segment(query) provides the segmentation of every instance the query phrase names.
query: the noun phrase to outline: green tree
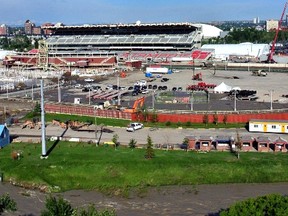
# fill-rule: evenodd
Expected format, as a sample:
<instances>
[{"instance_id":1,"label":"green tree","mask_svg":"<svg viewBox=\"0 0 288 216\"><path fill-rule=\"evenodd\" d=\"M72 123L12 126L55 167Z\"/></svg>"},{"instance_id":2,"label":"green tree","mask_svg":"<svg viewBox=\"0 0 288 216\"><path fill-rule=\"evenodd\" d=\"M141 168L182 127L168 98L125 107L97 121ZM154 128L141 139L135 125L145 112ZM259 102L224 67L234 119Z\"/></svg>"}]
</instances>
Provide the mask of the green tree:
<instances>
[{"instance_id":1,"label":"green tree","mask_svg":"<svg viewBox=\"0 0 288 216\"><path fill-rule=\"evenodd\" d=\"M218 125L218 119L219 121L218 115L216 112L213 116L213 123L216 125Z\"/></svg>"},{"instance_id":2,"label":"green tree","mask_svg":"<svg viewBox=\"0 0 288 216\"><path fill-rule=\"evenodd\" d=\"M203 116L203 123L207 126L209 122L209 117L207 113L206 112Z\"/></svg>"},{"instance_id":3,"label":"green tree","mask_svg":"<svg viewBox=\"0 0 288 216\"><path fill-rule=\"evenodd\" d=\"M240 136L238 131L236 131L236 136L235 145L237 157L239 160L240 156L240 152L242 149L242 144Z\"/></svg>"},{"instance_id":4,"label":"green tree","mask_svg":"<svg viewBox=\"0 0 288 216\"><path fill-rule=\"evenodd\" d=\"M15 211L17 210L17 206L16 202L12 199L10 197L8 193L5 194L0 197L0 216L5 210L10 211Z\"/></svg>"},{"instance_id":5,"label":"green tree","mask_svg":"<svg viewBox=\"0 0 288 216\"><path fill-rule=\"evenodd\" d=\"M112 140L113 144L114 142L115 148L119 146L120 144L118 140L119 140L119 135L118 134L114 134L112 138Z\"/></svg>"},{"instance_id":6,"label":"green tree","mask_svg":"<svg viewBox=\"0 0 288 216\"><path fill-rule=\"evenodd\" d=\"M156 111L154 110L151 115L151 122L154 123L158 122L158 115Z\"/></svg>"},{"instance_id":7,"label":"green tree","mask_svg":"<svg viewBox=\"0 0 288 216\"><path fill-rule=\"evenodd\" d=\"M101 211L97 210L94 205L89 205L87 209L82 208L75 211L77 212L73 215L78 216L78 215L81 216L116 216L116 214L114 210L109 210L105 209Z\"/></svg>"},{"instance_id":8,"label":"green tree","mask_svg":"<svg viewBox=\"0 0 288 216\"><path fill-rule=\"evenodd\" d=\"M223 122L226 126L228 119L228 115L226 114L224 114L223 118Z\"/></svg>"},{"instance_id":9,"label":"green tree","mask_svg":"<svg viewBox=\"0 0 288 216\"><path fill-rule=\"evenodd\" d=\"M137 141L136 140L132 138L132 140L131 138L128 145L129 147L130 148L134 149L136 147Z\"/></svg>"},{"instance_id":10,"label":"green tree","mask_svg":"<svg viewBox=\"0 0 288 216\"><path fill-rule=\"evenodd\" d=\"M288 209L288 197L277 194L269 194L271 195L267 195L255 198L251 198L234 204L227 209L220 211L220 216L233 216L260 215L280 215L287 215Z\"/></svg>"},{"instance_id":11,"label":"green tree","mask_svg":"<svg viewBox=\"0 0 288 216\"><path fill-rule=\"evenodd\" d=\"M155 157L153 146L153 143L151 138L148 134L147 139L147 144L145 156L146 159L151 159Z\"/></svg>"},{"instance_id":12,"label":"green tree","mask_svg":"<svg viewBox=\"0 0 288 216\"><path fill-rule=\"evenodd\" d=\"M73 209L70 203L62 198L62 197L57 198L52 196L50 196L46 198L46 202L45 205L46 209L42 210L41 215L42 216L56 216L54 215L63 216L71 216L73 213Z\"/></svg>"},{"instance_id":13,"label":"green tree","mask_svg":"<svg viewBox=\"0 0 288 216\"><path fill-rule=\"evenodd\" d=\"M41 115L41 104L38 102L37 101L35 105L32 113L33 117L36 117Z\"/></svg>"}]
</instances>

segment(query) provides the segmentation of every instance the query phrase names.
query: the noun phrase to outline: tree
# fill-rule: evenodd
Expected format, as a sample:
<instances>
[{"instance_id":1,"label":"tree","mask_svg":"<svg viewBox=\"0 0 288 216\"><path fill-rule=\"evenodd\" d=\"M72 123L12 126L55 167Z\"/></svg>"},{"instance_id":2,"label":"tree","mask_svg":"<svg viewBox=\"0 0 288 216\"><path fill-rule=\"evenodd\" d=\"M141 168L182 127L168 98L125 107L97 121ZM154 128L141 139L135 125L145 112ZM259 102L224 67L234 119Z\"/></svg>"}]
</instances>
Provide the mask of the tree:
<instances>
[{"instance_id":1,"label":"tree","mask_svg":"<svg viewBox=\"0 0 288 216\"><path fill-rule=\"evenodd\" d=\"M92 205L89 205L87 209L82 208L77 210L76 211L75 216L79 215L80 216L115 216L116 214L114 210L107 210L107 209L100 211L97 210L94 205L90 204Z\"/></svg>"},{"instance_id":2,"label":"tree","mask_svg":"<svg viewBox=\"0 0 288 216\"><path fill-rule=\"evenodd\" d=\"M218 123L218 114L216 112L213 116L213 122L216 126Z\"/></svg>"},{"instance_id":3,"label":"tree","mask_svg":"<svg viewBox=\"0 0 288 216\"><path fill-rule=\"evenodd\" d=\"M128 145L129 147L130 148L134 149L136 147L137 141L136 140L132 138L132 140L131 138Z\"/></svg>"},{"instance_id":4,"label":"tree","mask_svg":"<svg viewBox=\"0 0 288 216\"><path fill-rule=\"evenodd\" d=\"M17 206L16 202L12 199L10 197L8 193L5 194L0 197L0 215L6 210L11 211L15 211L17 210Z\"/></svg>"},{"instance_id":5,"label":"tree","mask_svg":"<svg viewBox=\"0 0 288 216\"><path fill-rule=\"evenodd\" d=\"M94 205L89 205L87 209L82 208L78 209L73 209L70 203L62 198L63 197L56 198L51 196L47 198L46 197L45 209L41 212L41 216L114 216L116 215L114 210L108 210L106 209L102 211L98 211L95 207Z\"/></svg>"},{"instance_id":6,"label":"tree","mask_svg":"<svg viewBox=\"0 0 288 216\"><path fill-rule=\"evenodd\" d=\"M63 197L59 197L58 199L55 197L50 196L46 198L46 202L45 205L46 209L45 209L41 212L41 216L53 216L57 215L66 216L71 216L73 213L73 209L70 203L62 198Z\"/></svg>"},{"instance_id":7,"label":"tree","mask_svg":"<svg viewBox=\"0 0 288 216\"><path fill-rule=\"evenodd\" d=\"M148 134L147 139L147 144L145 156L146 159L153 159L151 158L155 157L153 146L152 140L150 136Z\"/></svg>"},{"instance_id":8,"label":"tree","mask_svg":"<svg viewBox=\"0 0 288 216\"><path fill-rule=\"evenodd\" d=\"M228 119L228 115L226 114L224 114L223 118L223 122L226 126Z\"/></svg>"},{"instance_id":9,"label":"tree","mask_svg":"<svg viewBox=\"0 0 288 216\"><path fill-rule=\"evenodd\" d=\"M237 157L239 160L240 156L240 152L242 149L242 144L240 136L238 131L236 131L236 139L235 144Z\"/></svg>"},{"instance_id":10,"label":"tree","mask_svg":"<svg viewBox=\"0 0 288 216\"><path fill-rule=\"evenodd\" d=\"M151 115L151 122L154 123L158 122L158 115L155 110L154 110Z\"/></svg>"},{"instance_id":11,"label":"tree","mask_svg":"<svg viewBox=\"0 0 288 216\"><path fill-rule=\"evenodd\" d=\"M277 194L269 194L271 195L260 196L262 197L251 198L234 204L227 209L221 210L219 215L221 216L225 216L256 215L287 215L288 209L288 197Z\"/></svg>"},{"instance_id":12,"label":"tree","mask_svg":"<svg viewBox=\"0 0 288 216\"><path fill-rule=\"evenodd\" d=\"M119 146L120 144L118 140L119 140L119 138L118 134L114 134L112 140L113 144L114 142L115 148Z\"/></svg>"},{"instance_id":13,"label":"tree","mask_svg":"<svg viewBox=\"0 0 288 216\"><path fill-rule=\"evenodd\" d=\"M206 112L203 116L203 122L207 127L207 125L209 121L209 117L207 113Z\"/></svg>"}]
</instances>

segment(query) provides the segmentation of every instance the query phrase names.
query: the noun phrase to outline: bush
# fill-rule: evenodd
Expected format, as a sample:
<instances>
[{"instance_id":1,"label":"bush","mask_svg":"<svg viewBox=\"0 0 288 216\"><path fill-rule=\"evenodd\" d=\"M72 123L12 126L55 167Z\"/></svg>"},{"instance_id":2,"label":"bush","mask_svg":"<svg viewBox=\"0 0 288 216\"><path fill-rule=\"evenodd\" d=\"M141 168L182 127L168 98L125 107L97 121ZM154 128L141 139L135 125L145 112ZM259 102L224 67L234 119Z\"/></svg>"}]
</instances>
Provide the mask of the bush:
<instances>
[{"instance_id":1,"label":"bush","mask_svg":"<svg viewBox=\"0 0 288 216\"><path fill-rule=\"evenodd\" d=\"M189 121L185 123L186 127L191 127L192 125L193 124Z\"/></svg>"},{"instance_id":2,"label":"bush","mask_svg":"<svg viewBox=\"0 0 288 216\"><path fill-rule=\"evenodd\" d=\"M168 122L165 122L166 127L167 126L171 126L171 122L170 121L166 121Z\"/></svg>"},{"instance_id":3,"label":"bush","mask_svg":"<svg viewBox=\"0 0 288 216\"><path fill-rule=\"evenodd\" d=\"M102 211L98 211L95 207L94 205L89 205L87 209L82 208L78 209L73 209L70 203L62 198L63 197L56 198L51 196L47 198L46 199L46 209L42 211L41 216L91 216L114 216L116 215L114 210L108 210L106 209Z\"/></svg>"},{"instance_id":4,"label":"bush","mask_svg":"<svg viewBox=\"0 0 288 216\"><path fill-rule=\"evenodd\" d=\"M12 199L10 198L9 194L5 194L0 197L0 216L5 210L12 211L16 211L17 209L16 205L17 206L16 202Z\"/></svg>"},{"instance_id":5,"label":"bush","mask_svg":"<svg viewBox=\"0 0 288 216\"><path fill-rule=\"evenodd\" d=\"M131 147L132 149L136 147L137 141L136 140L132 138L132 140L131 138L128 145L130 149Z\"/></svg>"},{"instance_id":6,"label":"bush","mask_svg":"<svg viewBox=\"0 0 288 216\"><path fill-rule=\"evenodd\" d=\"M72 215L74 210L69 202L65 200L61 197L58 199L54 197L51 196L46 198L46 202L45 205L46 209L45 209L41 212L41 216L54 216L58 215L65 216L70 216Z\"/></svg>"},{"instance_id":7,"label":"bush","mask_svg":"<svg viewBox=\"0 0 288 216\"><path fill-rule=\"evenodd\" d=\"M220 216L224 216L251 215L287 215L288 209L288 197L277 194L272 194L268 195L255 198L252 198L244 201L238 202L227 209L225 210L220 211Z\"/></svg>"},{"instance_id":8,"label":"bush","mask_svg":"<svg viewBox=\"0 0 288 216\"><path fill-rule=\"evenodd\" d=\"M106 209L101 211L98 211L95 207L94 205L89 205L87 209L82 208L78 210L76 210L75 216L79 215L80 216L115 216L116 214L114 210L110 210L112 211Z\"/></svg>"},{"instance_id":9,"label":"bush","mask_svg":"<svg viewBox=\"0 0 288 216\"><path fill-rule=\"evenodd\" d=\"M155 154L154 153L153 145L151 137L148 135L147 140L147 145L145 157L146 159L150 159L154 158Z\"/></svg>"}]
</instances>

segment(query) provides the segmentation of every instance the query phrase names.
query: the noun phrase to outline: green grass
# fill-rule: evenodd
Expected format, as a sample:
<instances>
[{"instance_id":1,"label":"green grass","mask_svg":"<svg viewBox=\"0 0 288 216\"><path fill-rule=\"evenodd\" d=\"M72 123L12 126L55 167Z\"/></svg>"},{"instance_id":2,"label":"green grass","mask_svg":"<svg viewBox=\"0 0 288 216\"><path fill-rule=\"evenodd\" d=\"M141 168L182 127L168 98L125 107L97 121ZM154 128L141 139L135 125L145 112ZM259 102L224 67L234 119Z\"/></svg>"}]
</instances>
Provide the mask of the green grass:
<instances>
[{"instance_id":1,"label":"green grass","mask_svg":"<svg viewBox=\"0 0 288 216\"><path fill-rule=\"evenodd\" d=\"M212 152L204 154L193 152L155 150L156 157L150 160L144 159L145 149L132 149L121 147L115 150L113 147L95 147L95 145L84 143L77 143L59 142L47 159L40 159L41 151L41 144L13 143L0 150L0 159L1 157L0 169L4 174L4 180L14 179L14 181L29 185L48 185L50 190L55 191L65 191L75 189L90 189L108 193L124 194L133 189L140 190L149 186L178 185L216 184L220 183L253 183L284 182L288 182L288 158L286 154L256 153L241 153L239 160L232 154L228 152ZM13 160L10 154L14 151L19 151L23 152L23 157L19 160ZM53 143L47 142L47 151Z\"/></svg>"},{"instance_id":2,"label":"green grass","mask_svg":"<svg viewBox=\"0 0 288 216\"><path fill-rule=\"evenodd\" d=\"M159 122L155 123L149 122L144 122L144 126L146 127L173 128L183 127L184 128L195 128L193 129L202 128L207 128L205 129L212 128L244 128L246 124L242 123L226 123L228 124L220 123L216 124L210 123L206 124L202 123L195 123L191 122L187 123L187 122L183 123L179 122L178 123L166 122ZM91 122L94 124L95 119L94 117L62 114L52 114L49 113L45 114L45 121L50 122L54 119L60 120L60 121L64 122L68 120L72 120L73 121L77 120L81 122ZM97 117L97 123L98 125L102 124L108 126L112 126L125 127L132 121L128 120L121 119L105 118ZM33 113L31 112L24 117L24 119L32 119L33 117ZM42 118L39 116L37 116L38 119Z\"/></svg>"}]
</instances>

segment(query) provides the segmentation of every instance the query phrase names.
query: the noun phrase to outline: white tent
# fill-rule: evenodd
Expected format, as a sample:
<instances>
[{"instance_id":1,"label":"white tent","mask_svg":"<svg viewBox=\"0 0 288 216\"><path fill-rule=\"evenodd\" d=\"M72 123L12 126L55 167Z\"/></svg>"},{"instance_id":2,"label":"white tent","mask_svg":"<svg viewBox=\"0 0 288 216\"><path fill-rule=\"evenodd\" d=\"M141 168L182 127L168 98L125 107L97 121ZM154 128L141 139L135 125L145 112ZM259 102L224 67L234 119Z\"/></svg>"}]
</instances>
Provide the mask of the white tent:
<instances>
[{"instance_id":1,"label":"white tent","mask_svg":"<svg viewBox=\"0 0 288 216\"><path fill-rule=\"evenodd\" d=\"M232 87L227 85L223 82L221 83L217 86L214 88L214 92L217 93L221 93L228 92L232 90Z\"/></svg>"}]
</instances>

